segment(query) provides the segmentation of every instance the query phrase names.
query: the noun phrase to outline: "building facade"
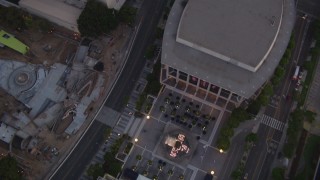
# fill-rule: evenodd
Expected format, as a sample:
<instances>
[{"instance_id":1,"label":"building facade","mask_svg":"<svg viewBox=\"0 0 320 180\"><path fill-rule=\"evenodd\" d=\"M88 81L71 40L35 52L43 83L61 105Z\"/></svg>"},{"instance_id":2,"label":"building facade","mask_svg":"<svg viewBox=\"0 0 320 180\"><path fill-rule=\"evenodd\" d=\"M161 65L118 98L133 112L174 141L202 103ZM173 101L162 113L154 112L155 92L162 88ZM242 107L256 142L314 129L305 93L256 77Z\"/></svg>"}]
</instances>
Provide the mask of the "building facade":
<instances>
[{"instance_id":1,"label":"building facade","mask_svg":"<svg viewBox=\"0 0 320 180\"><path fill-rule=\"evenodd\" d=\"M271 77L281 58L289 42L295 19L295 9L293 0L285 1L272 0L268 1L262 1L246 0L242 1L220 0L191 0L187 1L181 0L176 0L169 14L164 33L161 58L162 68L160 82L168 88L200 101L224 107L230 106L235 107L239 106L244 100L253 96L267 80Z\"/></svg>"}]
</instances>

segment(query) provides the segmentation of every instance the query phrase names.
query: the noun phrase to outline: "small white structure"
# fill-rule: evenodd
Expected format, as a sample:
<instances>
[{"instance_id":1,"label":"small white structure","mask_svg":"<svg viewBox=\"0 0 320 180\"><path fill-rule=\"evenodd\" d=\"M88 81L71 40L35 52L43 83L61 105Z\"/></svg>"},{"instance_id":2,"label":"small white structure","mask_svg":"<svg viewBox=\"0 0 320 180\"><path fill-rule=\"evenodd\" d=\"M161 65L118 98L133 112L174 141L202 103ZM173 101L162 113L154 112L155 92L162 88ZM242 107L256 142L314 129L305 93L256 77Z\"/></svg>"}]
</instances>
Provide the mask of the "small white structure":
<instances>
[{"instance_id":1,"label":"small white structure","mask_svg":"<svg viewBox=\"0 0 320 180\"><path fill-rule=\"evenodd\" d=\"M108 7L108 8L118 10L120 10L121 6L122 7L126 0L99 0L102 2L106 3Z\"/></svg>"}]
</instances>

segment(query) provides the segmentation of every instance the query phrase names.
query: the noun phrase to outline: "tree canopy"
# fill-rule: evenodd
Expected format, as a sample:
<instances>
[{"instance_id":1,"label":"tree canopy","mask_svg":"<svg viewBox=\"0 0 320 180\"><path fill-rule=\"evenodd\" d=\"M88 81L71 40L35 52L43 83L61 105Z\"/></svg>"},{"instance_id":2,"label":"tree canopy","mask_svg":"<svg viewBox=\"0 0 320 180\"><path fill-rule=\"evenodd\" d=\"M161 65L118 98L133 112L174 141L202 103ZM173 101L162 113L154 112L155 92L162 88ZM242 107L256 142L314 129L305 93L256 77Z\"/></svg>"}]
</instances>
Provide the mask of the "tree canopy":
<instances>
[{"instance_id":1,"label":"tree canopy","mask_svg":"<svg viewBox=\"0 0 320 180\"><path fill-rule=\"evenodd\" d=\"M108 33L117 27L120 21L121 22L129 24L133 24L135 16L137 12L137 9L129 6L124 6L118 11L113 9L109 9L105 4L96 0L88 0L86 6L77 20L78 28L82 36L97 37L105 33Z\"/></svg>"},{"instance_id":2,"label":"tree canopy","mask_svg":"<svg viewBox=\"0 0 320 180\"><path fill-rule=\"evenodd\" d=\"M104 174L104 170L102 164L97 163L95 164L90 165L87 171L87 174L93 178L93 179L97 179L100 175L101 178Z\"/></svg>"},{"instance_id":3,"label":"tree canopy","mask_svg":"<svg viewBox=\"0 0 320 180\"><path fill-rule=\"evenodd\" d=\"M95 37L102 35L104 33L108 33L112 30L116 28L118 24L117 15L118 17L118 12L113 9L109 9L106 5L98 1L94 0L89 0L86 5L86 6L79 17L77 21L78 25L78 28L82 36Z\"/></svg>"},{"instance_id":4,"label":"tree canopy","mask_svg":"<svg viewBox=\"0 0 320 180\"><path fill-rule=\"evenodd\" d=\"M18 180L23 179L18 171L19 169L18 164L15 158L9 155L5 157L4 156L1 160L0 158L0 179L9 180Z\"/></svg>"}]
</instances>

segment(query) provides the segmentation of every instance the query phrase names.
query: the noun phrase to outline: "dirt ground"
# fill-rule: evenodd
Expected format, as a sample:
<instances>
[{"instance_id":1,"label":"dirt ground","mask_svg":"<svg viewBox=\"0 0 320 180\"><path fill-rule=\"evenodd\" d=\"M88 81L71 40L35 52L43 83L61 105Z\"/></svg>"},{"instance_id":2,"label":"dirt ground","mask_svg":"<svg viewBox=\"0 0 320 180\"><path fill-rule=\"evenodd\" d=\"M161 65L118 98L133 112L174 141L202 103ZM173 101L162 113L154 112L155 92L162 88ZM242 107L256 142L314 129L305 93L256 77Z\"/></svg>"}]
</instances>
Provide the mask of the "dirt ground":
<instances>
[{"instance_id":1,"label":"dirt ground","mask_svg":"<svg viewBox=\"0 0 320 180\"><path fill-rule=\"evenodd\" d=\"M23 55L9 48L5 48L1 49L0 54L0 58L4 59L15 60L33 63L34 64L40 64L44 63L48 65L51 65L56 62L61 62L62 64L64 59L62 57L69 53L74 52L78 46L78 42L59 36L54 33L51 34L39 32L35 30L26 30L22 32L6 30L9 33L15 36L19 40L25 44L30 48L30 52L25 55Z\"/></svg>"},{"instance_id":2,"label":"dirt ground","mask_svg":"<svg viewBox=\"0 0 320 180\"><path fill-rule=\"evenodd\" d=\"M132 29L125 25L118 25L120 26L107 37L99 38L91 42L102 52L92 55L104 63L105 84L103 88L106 89L100 95L101 97L97 101L90 104L90 112L87 119L76 135L68 136L64 134L58 135L45 128L44 127L38 135L39 143L38 148L31 154L30 152L13 149L13 152L19 161L19 164L26 170L25 179L43 179L45 175L57 167L59 163L68 153L77 141L80 136L89 124L100 106L107 93L106 91L123 63L125 56L125 47L130 37ZM42 64L51 65L54 63L59 62L65 64L65 60L70 56L75 53L79 44L78 42L60 36L55 34L45 34L38 32L27 31L21 32L11 32L7 29L6 31L14 35L18 39L30 47L30 53L25 56L8 48L0 49L0 59L5 59L21 61L37 64ZM2 96L3 92L0 96L0 104L4 104L8 101L5 96ZM54 155L51 150L55 147L59 153L58 155ZM14 109L15 104L11 103L9 109ZM5 151L0 145L0 152L5 152ZM9 100L11 102L15 102L14 98Z\"/></svg>"}]
</instances>

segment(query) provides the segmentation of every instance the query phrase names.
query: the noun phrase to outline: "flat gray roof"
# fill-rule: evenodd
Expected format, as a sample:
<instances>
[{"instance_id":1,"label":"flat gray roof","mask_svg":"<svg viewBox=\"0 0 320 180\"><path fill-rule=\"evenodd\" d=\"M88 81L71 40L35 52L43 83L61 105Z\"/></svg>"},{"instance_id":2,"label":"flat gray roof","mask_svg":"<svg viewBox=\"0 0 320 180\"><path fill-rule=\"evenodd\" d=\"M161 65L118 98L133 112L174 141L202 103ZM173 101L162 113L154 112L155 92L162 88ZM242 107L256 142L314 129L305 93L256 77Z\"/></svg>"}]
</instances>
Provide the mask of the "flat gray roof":
<instances>
[{"instance_id":1,"label":"flat gray roof","mask_svg":"<svg viewBox=\"0 0 320 180\"><path fill-rule=\"evenodd\" d=\"M176 0L172 8L167 21L165 29L162 47L162 63L185 72L189 74L200 78L208 82L224 88L247 98L251 97L255 92L272 75L288 44L295 20L295 9L293 0L283 1L279 1L287 4L279 5L282 9L283 13L281 17L282 21L277 38L275 41L273 46L265 60L257 71L253 72L226 61L194 48L178 42L176 40L178 26L182 16L183 11L182 0ZM266 48L255 45L243 50L242 54L249 54L253 51L266 52ZM269 3L262 1L258 1L267 7L263 7L273 13L276 3L272 0ZM227 50L229 51L239 52L238 46L233 46L230 42L228 44L233 48ZM248 37L238 37L233 40L250 41L250 36ZM213 34L209 32L207 32L202 36L210 39ZM251 7L253 7L249 3L257 4L247 0L242 3L244 3ZM205 7L198 11L214 11L209 8ZM186 6L190 6L194 3L194 0L189 0L189 4ZM221 42L217 41L218 45L224 42L223 38L219 38ZM239 3L235 1L227 3L235 3L235 7ZM215 18L215 21L220 21L220 18ZM246 24L247 28L249 29L249 24ZM211 0L215 3L218 0ZM236 13L237 12L232 12L228 11L228 13ZM218 11L223 13L223 9ZM272 36L270 36L270 41L272 41ZM251 11L257 13L260 11ZM205 15L205 13L203 12L200 14ZM190 26L195 25L197 24L190 24ZM255 32L258 34L262 32ZM206 0L200 0L204 2ZM217 22L218 24L223 22ZM194 29L202 31L196 28ZM205 31L199 32L204 33Z\"/></svg>"},{"instance_id":2,"label":"flat gray roof","mask_svg":"<svg viewBox=\"0 0 320 180\"><path fill-rule=\"evenodd\" d=\"M47 19L57 24L65 27L73 31L77 31L78 33L77 20L81 13L84 6L81 8L82 4L83 3L79 1L75 1L74 0L73 5L67 3L69 2L72 3L72 1L60 0L20 0L19 2L19 6L26 9L31 13L32 13Z\"/></svg>"},{"instance_id":3,"label":"flat gray roof","mask_svg":"<svg viewBox=\"0 0 320 180\"><path fill-rule=\"evenodd\" d=\"M239 1L231 0L189 0L185 8L181 18L177 33L177 41L186 45L213 56L251 71L256 71L268 55L276 39L280 25L282 14L282 1L276 0L243 0Z\"/></svg>"}]
</instances>

